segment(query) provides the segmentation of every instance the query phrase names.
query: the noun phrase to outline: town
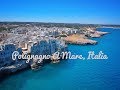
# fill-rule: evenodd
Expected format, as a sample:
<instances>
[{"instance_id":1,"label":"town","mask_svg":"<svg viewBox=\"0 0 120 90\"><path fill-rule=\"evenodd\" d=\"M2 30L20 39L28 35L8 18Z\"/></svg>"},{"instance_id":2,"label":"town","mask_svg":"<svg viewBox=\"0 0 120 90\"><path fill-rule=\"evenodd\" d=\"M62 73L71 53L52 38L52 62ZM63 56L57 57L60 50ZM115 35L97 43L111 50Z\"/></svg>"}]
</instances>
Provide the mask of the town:
<instances>
[{"instance_id":1,"label":"town","mask_svg":"<svg viewBox=\"0 0 120 90\"><path fill-rule=\"evenodd\" d=\"M56 52L63 52L67 51L67 44L71 44L86 45L93 44L93 45L97 44L97 41L89 39L90 38L96 38L108 33L108 32L97 31L96 28L100 26L98 24L97 26L91 25L86 25L70 24L65 24L41 23L0 23L1 32L0 33L0 71L3 75L3 71L5 73L13 73L26 68L30 67L33 69L35 69L39 66L44 63L48 61L49 60L40 60L41 62L39 63L40 65L38 65L37 61L40 61L35 59L33 61L28 64L26 64L26 59L24 60L19 60L17 57L16 60L12 60L12 54L14 51L18 51L21 55L52 55ZM61 61L55 58L56 57L51 57L50 61L48 62L57 63Z\"/></svg>"}]
</instances>

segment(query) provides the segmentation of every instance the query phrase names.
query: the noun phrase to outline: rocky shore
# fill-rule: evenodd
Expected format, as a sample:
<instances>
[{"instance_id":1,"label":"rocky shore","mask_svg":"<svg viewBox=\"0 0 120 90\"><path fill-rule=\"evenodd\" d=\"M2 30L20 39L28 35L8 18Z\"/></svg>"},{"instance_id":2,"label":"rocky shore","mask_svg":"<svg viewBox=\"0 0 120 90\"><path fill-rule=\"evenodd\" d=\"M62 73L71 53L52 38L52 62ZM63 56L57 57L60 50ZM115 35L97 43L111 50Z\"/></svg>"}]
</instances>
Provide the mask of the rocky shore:
<instances>
[{"instance_id":1,"label":"rocky shore","mask_svg":"<svg viewBox=\"0 0 120 90\"><path fill-rule=\"evenodd\" d=\"M11 57L13 52L16 51L17 51L23 55L27 54L28 55L52 55L56 52L65 52L67 49L67 45L65 44L69 44L88 45L94 45L98 43L97 41L90 39L100 37L103 35L107 34L109 32L96 31L96 27L84 26L75 27L70 25L70 27L65 26L61 27L55 26L57 27L49 27L34 25L26 25L26 24L22 26L21 25L17 27L13 28L8 32L2 32L0 35L0 57L0 76L3 76L7 74L11 74L16 72L24 70L28 68L34 69L38 69L46 60L42 60L41 63L35 63L39 60L33 60L32 63L27 64L25 60L18 61L20 60L16 59L16 63L15 61L14 63ZM61 61L52 56L51 60L48 61L54 63L58 63Z\"/></svg>"},{"instance_id":2,"label":"rocky shore","mask_svg":"<svg viewBox=\"0 0 120 90\"><path fill-rule=\"evenodd\" d=\"M7 66L0 68L0 75L3 74L8 74L16 72L24 69L29 67L29 65L28 63L27 65L25 60L22 60L12 65L8 66Z\"/></svg>"},{"instance_id":3,"label":"rocky shore","mask_svg":"<svg viewBox=\"0 0 120 90\"><path fill-rule=\"evenodd\" d=\"M95 31L95 32L90 34L90 37L94 38L98 38L106 34L108 34L108 32Z\"/></svg>"},{"instance_id":4,"label":"rocky shore","mask_svg":"<svg viewBox=\"0 0 120 90\"><path fill-rule=\"evenodd\" d=\"M64 39L67 44L72 44L85 45L91 44L92 45L97 44L97 41L88 39L86 36L81 34L82 35L75 34L73 35L68 36L65 38Z\"/></svg>"},{"instance_id":5,"label":"rocky shore","mask_svg":"<svg viewBox=\"0 0 120 90\"><path fill-rule=\"evenodd\" d=\"M98 38L106 34L108 34L108 32L96 31L96 29L86 28L84 32L81 34L75 34L69 35L66 37L64 39L67 44L72 44L85 45L93 45L97 44L97 41L93 40L91 40L91 38ZM90 38L90 39L89 39L89 38Z\"/></svg>"},{"instance_id":6,"label":"rocky shore","mask_svg":"<svg viewBox=\"0 0 120 90\"><path fill-rule=\"evenodd\" d=\"M2 60L5 62L1 62L0 65L1 65L0 68L0 77L1 77L11 74L16 73L16 72L31 68L32 69L39 69L39 66L40 68L43 64L44 63L48 60L44 59L41 60L37 59L30 59L30 61L26 58L25 57L32 55L32 56L35 55L33 56L38 55L38 56L41 55L51 55L55 53L56 52L65 52L67 50L67 46L63 40L53 39L43 39L39 41L37 42L39 43L33 43L31 46L29 43L30 47L29 49L26 49L26 51L22 49L19 50L17 49L16 48L13 44L5 45L4 44L4 49L2 45L1 47L1 49L0 53L2 53L2 57L1 55L0 60ZM15 51L18 53L19 53L15 60L12 59L13 55L14 50ZM10 51L9 56L4 57L6 56L4 55L3 57L4 52L9 52L11 49L11 53ZM26 59L18 59L19 56L19 58L22 57ZM49 58L49 62L52 62L51 58L50 60ZM15 48L13 49L13 51L11 47ZM54 62L56 61L58 60L54 60ZM31 52L28 51L30 50ZM22 50L22 52L20 51ZM28 60L28 64L27 62Z\"/></svg>"}]
</instances>

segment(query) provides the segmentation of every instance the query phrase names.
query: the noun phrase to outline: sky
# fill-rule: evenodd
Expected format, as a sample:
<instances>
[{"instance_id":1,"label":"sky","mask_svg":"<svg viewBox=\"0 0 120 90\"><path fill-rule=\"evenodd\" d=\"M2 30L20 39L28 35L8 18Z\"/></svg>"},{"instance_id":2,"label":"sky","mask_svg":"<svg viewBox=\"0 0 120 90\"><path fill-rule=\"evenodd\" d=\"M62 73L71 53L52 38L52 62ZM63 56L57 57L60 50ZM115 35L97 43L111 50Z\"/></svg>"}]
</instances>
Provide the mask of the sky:
<instances>
[{"instance_id":1,"label":"sky","mask_svg":"<svg viewBox=\"0 0 120 90\"><path fill-rule=\"evenodd\" d=\"M72 23L91 24L120 24L120 0L0 0L0 21L11 21L30 22L49 22L66 23Z\"/></svg>"}]
</instances>

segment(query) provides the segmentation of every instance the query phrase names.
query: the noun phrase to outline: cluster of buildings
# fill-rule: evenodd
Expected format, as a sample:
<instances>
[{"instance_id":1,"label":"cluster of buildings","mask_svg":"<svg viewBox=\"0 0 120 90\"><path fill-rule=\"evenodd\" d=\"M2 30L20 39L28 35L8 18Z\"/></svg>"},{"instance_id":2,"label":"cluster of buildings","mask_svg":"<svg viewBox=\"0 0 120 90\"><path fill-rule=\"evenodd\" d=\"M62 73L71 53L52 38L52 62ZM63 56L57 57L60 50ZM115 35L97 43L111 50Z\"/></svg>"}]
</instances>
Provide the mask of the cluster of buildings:
<instances>
[{"instance_id":1,"label":"cluster of buildings","mask_svg":"<svg viewBox=\"0 0 120 90\"><path fill-rule=\"evenodd\" d=\"M6 32L0 33L0 67L8 65L12 63L11 56L13 55L11 55L13 51L18 51L22 53L23 54L33 54L42 55L47 54L51 55L57 51L65 51L67 46L66 46L65 42L63 38L70 35L75 34L83 34L83 33L87 35L88 32L88 36L90 31L90 33L93 32L94 34L95 30L90 28L87 28L83 27L86 29L80 28L83 30L73 28L61 27L50 27L40 26L27 24L25 25L19 26L15 26L15 28L10 29L9 32Z\"/></svg>"},{"instance_id":2,"label":"cluster of buildings","mask_svg":"<svg viewBox=\"0 0 120 90\"><path fill-rule=\"evenodd\" d=\"M61 35L68 35L76 33L81 33L80 30L68 28L63 27L57 28L59 27L49 27L51 28L36 26L21 26L11 29L9 33L1 33L0 36L3 39L0 42L0 67L3 67L8 66L14 64L19 62L14 62L12 59L12 53L15 51L17 51L22 54L26 54L43 55L51 55L57 51L62 52L62 51L66 51L67 47L64 40L63 41Z\"/></svg>"},{"instance_id":3,"label":"cluster of buildings","mask_svg":"<svg viewBox=\"0 0 120 90\"><path fill-rule=\"evenodd\" d=\"M21 55L27 55L25 54L32 55L52 55L56 52L63 52L67 51L67 46L65 42L65 37L75 35L73 34L78 34L78 37L81 33L85 37L81 37L77 39L75 38L77 41L73 40L73 38L72 37L73 42L71 43L78 42L79 39L80 40L79 44L83 43L83 44L87 43L91 43L93 41L86 39L88 37L99 37L102 35L106 34L106 32L102 32L94 30L97 28L93 27L94 28L85 26L84 25L78 28L73 27L69 28L66 26L50 26L48 23L48 27L43 25L36 25L35 23L27 24L22 23L16 24L11 24L7 23L9 24L1 24L0 27L3 27L7 29L5 31L0 33L0 74L4 72L5 71L15 72L18 70L24 69L25 68L29 66L26 64L25 60L20 60L18 59L14 61L13 62L12 55L14 51L18 51ZM33 64L28 64L34 67L32 68L36 67L36 64L34 64L34 60L33 59ZM54 57L50 58L54 60L51 61L57 61Z\"/></svg>"}]
</instances>

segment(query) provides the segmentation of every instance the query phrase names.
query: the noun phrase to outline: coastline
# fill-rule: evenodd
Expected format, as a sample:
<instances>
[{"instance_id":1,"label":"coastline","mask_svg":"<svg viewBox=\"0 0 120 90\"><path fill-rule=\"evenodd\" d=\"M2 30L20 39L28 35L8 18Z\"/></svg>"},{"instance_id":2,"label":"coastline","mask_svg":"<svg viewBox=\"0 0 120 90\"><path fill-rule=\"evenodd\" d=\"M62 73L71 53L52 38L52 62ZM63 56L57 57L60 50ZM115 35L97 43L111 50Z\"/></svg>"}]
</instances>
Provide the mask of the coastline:
<instances>
[{"instance_id":1,"label":"coastline","mask_svg":"<svg viewBox=\"0 0 120 90\"><path fill-rule=\"evenodd\" d=\"M97 44L97 41L88 39L83 35L73 35L69 36L65 38L64 39L67 44L75 44L82 45L86 45L90 44L93 45Z\"/></svg>"},{"instance_id":2,"label":"coastline","mask_svg":"<svg viewBox=\"0 0 120 90\"><path fill-rule=\"evenodd\" d=\"M37 32L31 32L27 33L28 38L32 36L28 36L32 34L33 34L33 38L32 37L30 41L26 41L25 46L26 47L20 47L20 52L22 49L23 56L27 51L27 54L31 53L36 54L47 54L51 53L52 54L56 52L56 51L63 52L61 51L66 51L67 49L66 44L70 44L85 45L94 45L98 43L97 41L89 39L92 38L98 38L108 33L109 32L96 31L96 28L85 27L80 29L84 29L82 30L77 29L71 30L74 28L62 28L64 29L63 31L59 31L55 30L53 31L57 34L54 35L54 33L52 38L51 35L46 37L45 34L46 33L42 31L42 34L37 34ZM26 64L24 60L22 62L18 61L16 63L1 67L0 70L0 74L4 76L6 73L6 75L15 73L21 71L25 69L29 69L30 67L34 69L37 69L40 65L35 62L39 60L31 60L33 61L29 64ZM43 51L45 52L37 51L36 51L38 47L40 50L41 44L39 44L43 42L47 44L44 45L46 49L44 50ZM59 60L55 60L57 59L53 58L48 62L57 63L61 61ZM16 29L15 31L13 28L12 33L11 35L11 32L9 37L12 36L13 33L15 33L16 36L16 31ZM61 32L63 35L61 38L61 39L58 37L57 39L56 36L60 36L61 36ZM40 40L37 40L37 42L34 38L38 38L40 39L42 38L41 42ZM23 31L23 35L26 35L26 32L29 32L27 31ZM52 45L54 45L54 43L57 44L53 47ZM39 64L41 64L46 60L42 60L44 61ZM17 34L21 36L21 31L20 34ZM35 41L32 41L32 39L35 40ZM49 33L51 34L51 30ZM67 36L64 37L64 35L65 35ZM18 28L17 28L18 30L20 29ZM48 39L51 38L53 39ZM54 29L53 27L52 29ZM6 40L5 42L7 42ZM21 39L20 40L21 42ZM46 53L45 51L46 50ZM52 52L49 52L50 51Z\"/></svg>"},{"instance_id":3,"label":"coastline","mask_svg":"<svg viewBox=\"0 0 120 90\"><path fill-rule=\"evenodd\" d=\"M84 45L94 45L98 43L97 41L89 39L90 38L99 38L103 36L104 35L108 34L108 32L98 31L94 30L96 31L90 29L90 30L87 31L87 33L81 34L73 34L68 36L63 39L63 41L64 39L67 44L71 44Z\"/></svg>"}]
</instances>

